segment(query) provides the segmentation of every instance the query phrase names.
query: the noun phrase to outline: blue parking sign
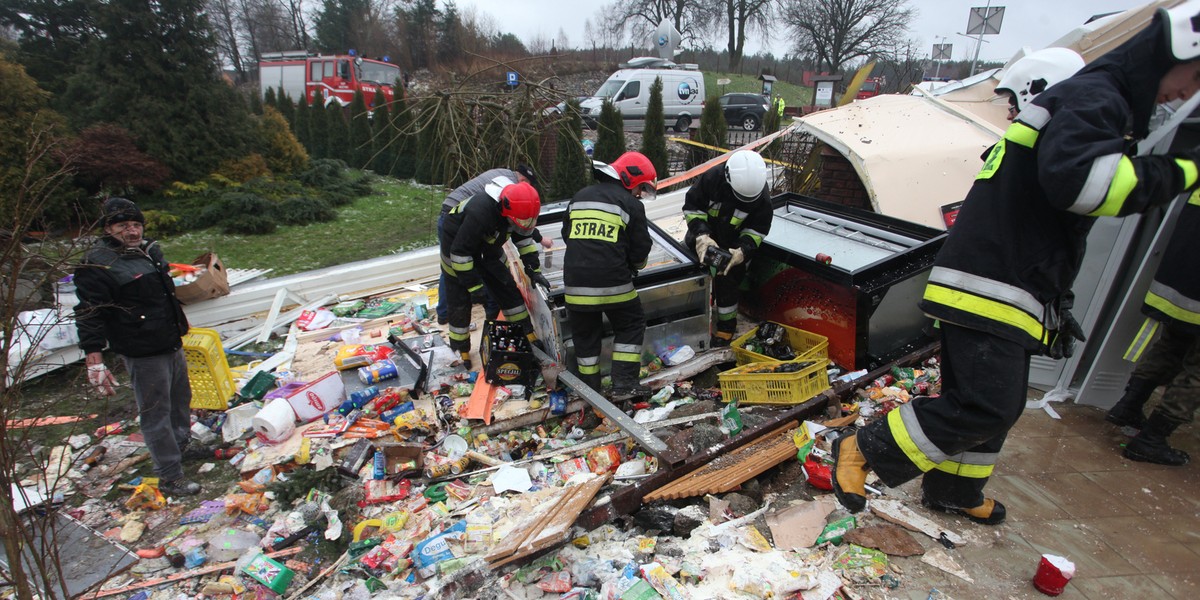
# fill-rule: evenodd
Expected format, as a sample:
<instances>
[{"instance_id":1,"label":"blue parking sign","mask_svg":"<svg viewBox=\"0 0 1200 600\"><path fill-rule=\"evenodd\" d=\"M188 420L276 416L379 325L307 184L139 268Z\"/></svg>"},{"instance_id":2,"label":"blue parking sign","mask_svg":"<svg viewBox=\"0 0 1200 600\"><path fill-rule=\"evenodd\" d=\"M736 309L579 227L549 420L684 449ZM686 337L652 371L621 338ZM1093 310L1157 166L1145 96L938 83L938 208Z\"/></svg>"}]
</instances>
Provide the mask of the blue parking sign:
<instances>
[{"instance_id":1,"label":"blue parking sign","mask_svg":"<svg viewBox=\"0 0 1200 600\"><path fill-rule=\"evenodd\" d=\"M511 72L507 72L507 85L511 87L516 87L518 84L518 73L510 71Z\"/></svg>"}]
</instances>

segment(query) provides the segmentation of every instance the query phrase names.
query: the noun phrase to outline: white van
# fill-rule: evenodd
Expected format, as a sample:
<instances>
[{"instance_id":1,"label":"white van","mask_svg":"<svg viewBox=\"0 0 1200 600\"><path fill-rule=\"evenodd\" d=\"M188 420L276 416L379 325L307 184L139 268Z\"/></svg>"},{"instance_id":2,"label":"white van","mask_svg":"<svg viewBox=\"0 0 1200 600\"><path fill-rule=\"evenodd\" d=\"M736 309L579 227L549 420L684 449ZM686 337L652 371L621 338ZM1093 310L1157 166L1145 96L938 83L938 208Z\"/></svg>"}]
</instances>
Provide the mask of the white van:
<instances>
[{"instance_id":1,"label":"white van","mask_svg":"<svg viewBox=\"0 0 1200 600\"><path fill-rule=\"evenodd\" d=\"M581 101L581 111L584 122L589 128L594 128L599 117L603 101L608 98L622 112L625 131L642 131L650 94L650 88L657 77L663 80L664 124L678 132L686 132L690 126L698 126L705 97L704 77L695 64L677 65L673 62L651 57L644 57L631 60L610 76L591 98Z\"/></svg>"}]
</instances>

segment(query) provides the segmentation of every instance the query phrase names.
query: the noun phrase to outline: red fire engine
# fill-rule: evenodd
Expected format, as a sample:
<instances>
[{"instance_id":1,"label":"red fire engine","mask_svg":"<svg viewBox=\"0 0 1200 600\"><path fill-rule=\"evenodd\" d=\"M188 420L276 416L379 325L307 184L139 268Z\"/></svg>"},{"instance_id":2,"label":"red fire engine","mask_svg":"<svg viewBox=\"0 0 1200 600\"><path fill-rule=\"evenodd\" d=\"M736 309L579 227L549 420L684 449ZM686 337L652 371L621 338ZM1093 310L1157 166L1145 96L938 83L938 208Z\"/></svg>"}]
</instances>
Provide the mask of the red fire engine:
<instances>
[{"instance_id":1,"label":"red fire engine","mask_svg":"<svg viewBox=\"0 0 1200 600\"><path fill-rule=\"evenodd\" d=\"M855 95L855 99L864 99L873 97L880 94L885 83L883 77L870 77L865 80Z\"/></svg>"},{"instance_id":2,"label":"red fire engine","mask_svg":"<svg viewBox=\"0 0 1200 600\"><path fill-rule=\"evenodd\" d=\"M368 106L372 104L377 90L382 90L385 102L393 102L395 82L401 77L401 68L388 62L359 57L352 54L342 55L312 55L302 51L263 53L259 62L260 92L264 94L268 88L274 88L276 92L286 94L297 101L303 93L309 105L326 105L335 102L344 107L349 105L357 91L361 91Z\"/></svg>"}]
</instances>

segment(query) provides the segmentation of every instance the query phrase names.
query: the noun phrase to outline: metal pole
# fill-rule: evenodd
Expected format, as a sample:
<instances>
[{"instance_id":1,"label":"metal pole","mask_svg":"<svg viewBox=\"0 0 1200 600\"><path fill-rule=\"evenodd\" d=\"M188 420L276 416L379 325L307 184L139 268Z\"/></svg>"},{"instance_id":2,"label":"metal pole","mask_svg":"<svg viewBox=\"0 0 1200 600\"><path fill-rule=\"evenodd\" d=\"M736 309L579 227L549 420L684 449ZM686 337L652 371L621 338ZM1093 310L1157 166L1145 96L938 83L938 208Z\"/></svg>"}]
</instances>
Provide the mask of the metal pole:
<instances>
[{"instance_id":1,"label":"metal pole","mask_svg":"<svg viewBox=\"0 0 1200 600\"><path fill-rule=\"evenodd\" d=\"M986 29L986 25L990 10L990 0L988 0L985 7L985 10L982 16L983 20L978 38L974 55L969 72L971 77L975 74L975 70L982 44L984 32Z\"/></svg>"}]
</instances>

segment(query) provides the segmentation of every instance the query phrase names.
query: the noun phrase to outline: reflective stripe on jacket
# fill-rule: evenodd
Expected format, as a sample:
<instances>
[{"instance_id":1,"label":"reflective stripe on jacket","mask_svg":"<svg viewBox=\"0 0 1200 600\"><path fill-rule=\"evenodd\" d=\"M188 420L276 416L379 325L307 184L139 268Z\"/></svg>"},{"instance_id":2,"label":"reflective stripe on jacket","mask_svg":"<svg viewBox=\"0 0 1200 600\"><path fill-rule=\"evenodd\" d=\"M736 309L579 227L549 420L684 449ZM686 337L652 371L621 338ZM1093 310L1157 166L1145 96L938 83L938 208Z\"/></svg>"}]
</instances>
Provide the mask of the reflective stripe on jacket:
<instances>
[{"instance_id":1,"label":"reflective stripe on jacket","mask_svg":"<svg viewBox=\"0 0 1200 600\"><path fill-rule=\"evenodd\" d=\"M652 245L643 203L616 182L601 182L578 191L571 201L563 223L562 238L566 245L563 272L567 304L577 310L598 309L636 299L637 293L632 282L637 271L645 266Z\"/></svg>"}]
</instances>

